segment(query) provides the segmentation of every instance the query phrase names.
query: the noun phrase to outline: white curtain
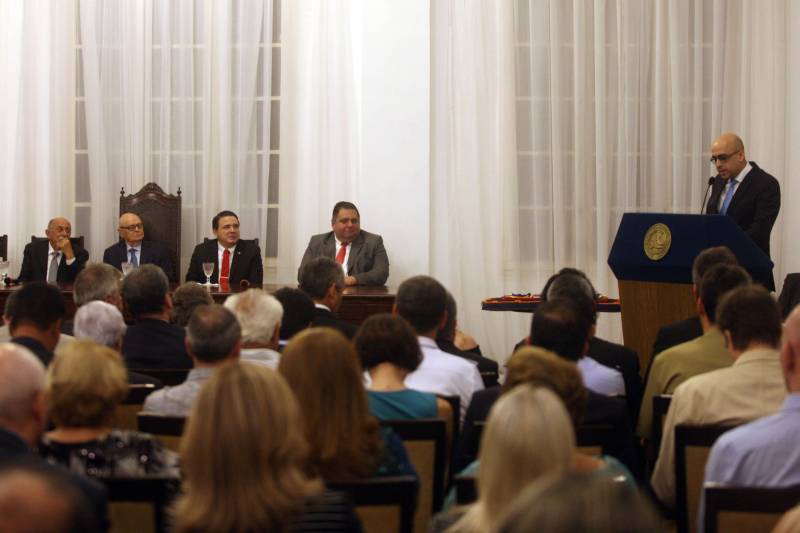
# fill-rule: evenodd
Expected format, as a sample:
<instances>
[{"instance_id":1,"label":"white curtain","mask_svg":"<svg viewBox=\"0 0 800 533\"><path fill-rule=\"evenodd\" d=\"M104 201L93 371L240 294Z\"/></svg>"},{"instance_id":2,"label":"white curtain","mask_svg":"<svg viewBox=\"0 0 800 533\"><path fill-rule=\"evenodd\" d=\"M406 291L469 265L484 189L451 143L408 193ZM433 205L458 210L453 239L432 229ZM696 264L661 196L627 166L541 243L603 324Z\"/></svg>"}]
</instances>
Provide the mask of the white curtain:
<instances>
[{"instance_id":1,"label":"white curtain","mask_svg":"<svg viewBox=\"0 0 800 533\"><path fill-rule=\"evenodd\" d=\"M358 2L343 0L293 0L282 5L282 42L281 99L280 215L277 281L287 283L296 281L298 264L311 235L330 230L331 209L338 200L349 200L358 204L358 182L360 178L360 107L358 103L358 87L355 73L357 68L355 39L358 31L354 20L358 13Z\"/></svg>"},{"instance_id":2,"label":"white curtain","mask_svg":"<svg viewBox=\"0 0 800 533\"><path fill-rule=\"evenodd\" d=\"M156 2L152 0L80 0L80 17L91 206L90 254L96 258L116 239L117 202L120 186L130 195L151 180L173 195L180 188L183 196L182 251L184 272L194 245L211 234L211 217L222 209L231 209L239 215L243 238L259 238L263 253L266 244L270 141L272 30L272 0L237 0L230 2L194 1Z\"/></svg>"},{"instance_id":3,"label":"white curtain","mask_svg":"<svg viewBox=\"0 0 800 533\"><path fill-rule=\"evenodd\" d=\"M73 128L72 116L75 83L72 33L75 23L71 2L0 0L0 124L0 234L9 234L10 275L16 277L21 265L22 251L32 234L43 236L49 219L59 215L73 218L72 164Z\"/></svg>"},{"instance_id":4,"label":"white curtain","mask_svg":"<svg viewBox=\"0 0 800 533\"><path fill-rule=\"evenodd\" d=\"M644 2L636 0L519 0L514 3L513 30L506 30L506 19L494 15L503 8L492 2L436 2L445 19L433 20L433 58L463 55L461 61L440 62L433 70L432 91L452 96L434 103L432 151L433 205L450 213L446 224L432 224L439 243L433 250L446 264L461 265L476 282L464 283L453 269L434 262L434 272L450 283L459 301L474 305L480 298L512 292L538 292L548 276L565 265L584 269L602 293L617 295L616 282L605 262L621 216L626 211L698 212L707 180L713 170L708 163L708 145L721 131L737 131L745 141L748 156L786 184L787 132L786 52L788 0L726 2L707 0ZM474 312L460 318L497 359L507 357L514 342L527 333L517 316ZM600 334L621 340L618 318L606 316L601 319ZM470 99L471 86L513 84L513 91L488 90ZM516 102L514 119L502 120L503 98ZM782 246L775 246L776 278L783 279ZM503 69L509 53L516 63L515 82ZM474 173L496 188L488 191L469 180ZM441 134L440 119L456 126ZM514 36L513 42L496 37L506 31ZM773 241L781 242L780 217ZM496 234L486 239L486 225ZM506 142L516 143L510 154ZM441 158L457 162L448 167ZM784 214L788 200L784 186Z\"/></svg>"}]
</instances>

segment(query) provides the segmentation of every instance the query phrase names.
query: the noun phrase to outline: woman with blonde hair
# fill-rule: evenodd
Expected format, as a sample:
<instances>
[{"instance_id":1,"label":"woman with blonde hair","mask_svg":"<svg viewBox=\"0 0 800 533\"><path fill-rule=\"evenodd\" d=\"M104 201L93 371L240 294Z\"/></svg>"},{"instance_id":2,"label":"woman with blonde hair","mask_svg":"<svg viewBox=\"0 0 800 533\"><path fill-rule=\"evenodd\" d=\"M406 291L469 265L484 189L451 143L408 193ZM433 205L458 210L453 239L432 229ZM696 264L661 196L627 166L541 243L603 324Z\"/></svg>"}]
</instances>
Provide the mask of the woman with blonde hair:
<instances>
[{"instance_id":1,"label":"woman with blonde hair","mask_svg":"<svg viewBox=\"0 0 800 533\"><path fill-rule=\"evenodd\" d=\"M260 365L232 362L220 367L203 387L193 406L182 441L181 454L184 473L184 492L173 507L174 529L178 532L330 531L360 531L360 525L351 505L338 493L325 490L321 481L306 474L307 444L302 433L302 416L294 396L283 378L276 372Z\"/></svg>"},{"instance_id":2,"label":"woman with blonde hair","mask_svg":"<svg viewBox=\"0 0 800 533\"><path fill-rule=\"evenodd\" d=\"M544 388L536 388L530 385L520 385L500 398L492 408L482 437L479 457L480 465L476 482L478 498L474 504L437 517L432 527L432 531L473 532L491 531L497 525L496 521L506 507L522 489L535 480L557 479L569 472L575 450L575 437L569 417L563 404L553 392Z\"/></svg>"},{"instance_id":3,"label":"woman with blonde hair","mask_svg":"<svg viewBox=\"0 0 800 533\"><path fill-rule=\"evenodd\" d=\"M305 419L305 434L310 447L310 465L313 472L328 481L340 481L375 476L416 475L401 441L390 428L381 428L376 419L369 414L367 396L363 383L361 366L352 344L338 331L328 328L312 328L297 334L283 350L278 369L286 379L298 400Z\"/></svg>"},{"instance_id":4,"label":"woman with blonde hair","mask_svg":"<svg viewBox=\"0 0 800 533\"><path fill-rule=\"evenodd\" d=\"M128 394L128 380L126 370L120 355L112 349L87 340L74 340L58 350L47 372L45 394L45 401L49 421L56 427L44 435L39 445L39 453L49 462L62 464L75 472L98 477L134 477L151 476L177 478L179 474L177 454L166 449L151 435L134 431L113 429L116 407Z\"/></svg>"}]
</instances>

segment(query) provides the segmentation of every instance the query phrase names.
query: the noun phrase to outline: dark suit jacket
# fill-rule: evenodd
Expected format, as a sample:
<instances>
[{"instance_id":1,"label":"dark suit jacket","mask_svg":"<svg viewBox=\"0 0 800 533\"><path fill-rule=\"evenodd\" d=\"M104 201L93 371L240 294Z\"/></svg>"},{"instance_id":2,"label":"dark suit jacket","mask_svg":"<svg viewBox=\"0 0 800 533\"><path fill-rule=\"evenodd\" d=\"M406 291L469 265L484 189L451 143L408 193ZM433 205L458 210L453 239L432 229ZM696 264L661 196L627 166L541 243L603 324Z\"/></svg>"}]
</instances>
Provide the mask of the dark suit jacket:
<instances>
[{"instance_id":1,"label":"dark suit jacket","mask_svg":"<svg viewBox=\"0 0 800 533\"><path fill-rule=\"evenodd\" d=\"M778 301L781 308L782 318L785 320L794 308L796 306L800 303L800 273L791 273L786 276Z\"/></svg>"},{"instance_id":2,"label":"dark suit jacket","mask_svg":"<svg viewBox=\"0 0 800 533\"><path fill-rule=\"evenodd\" d=\"M589 342L589 350L587 355L603 365L615 369L621 373L625 384L626 392L625 400L632 426L635 426L643 393L643 384L640 372L639 358L637 353L626 347L594 336Z\"/></svg>"},{"instance_id":3,"label":"dark suit jacket","mask_svg":"<svg viewBox=\"0 0 800 533\"><path fill-rule=\"evenodd\" d=\"M727 210L726 215L731 217L766 254L770 256L770 233L780 210L780 187L778 181L759 167L756 163L751 161L752 170L748 173L736 190ZM718 205L727 180L717 177L712 187L711 196L707 205L706 214L719 214ZM767 280L756 280L764 283L771 290L775 290L774 280L771 274Z\"/></svg>"},{"instance_id":4,"label":"dark suit jacket","mask_svg":"<svg viewBox=\"0 0 800 533\"><path fill-rule=\"evenodd\" d=\"M437 340L438 347L443 351L477 363L478 368L486 388L493 387L498 385L499 371L499 366L497 362L488 358L482 356L474 352L461 350L451 341Z\"/></svg>"},{"instance_id":5,"label":"dark suit jacket","mask_svg":"<svg viewBox=\"0 0 800 533\"><path fill-rule=\"evenodd\" d=\"M157 319L143 319L128 327L123 339L122 354L128 368L139 369L191 369L193 365L186 351L184 342L185 330L178 326Z\"/></svg>"},{"instance_id":6,"label":"dark suit jacket","mask_svg":"<svg viewBox=\"0 0 800 533\"><path fill-rule=\"evenodd\" d=\"M658 354L667 349L702 336L703 332L699 317L695 316L684 320L662 326L659 330L655 341L653 347L651 356L645 376L645 383L647 379L654 360Z\"/></svg>"},{"instance_id":7,"label":"dark suit jacket","mask_svg":"<svg viewBox=\"0 0 800 533\"><path fill-rule=\"evenodd\" d=\"M46 281L49 261L49 240L38 240L26 245L24 249L22 265L19 276L19 281ZM76 276L82 270L89 258L88 252L73 242L73 250L75 254L75 260L71 265L67 265L65 255L61 256L57 273L57 282L74 282Z\"/></svg>"},{"instance_id":8,"label":"dark suit jacket","mask_svg":"<svg viewBox=\"0 0 800 533\"><path fill-rule=\"evenodd\" d=\"M48 366L53 358L54 354L48 350L42 343L35 339L30 337L16 337L10 340L16 344L23 346L28 349L41 361L44 366Z\"/></svg>"},{"instance_id":9,"label":"dark suit jacket","mask_svg":"<svg viewBox=\"0 0 800 533\"><path fill-rule=\"evenodd\" d=\"M348 267L348 275L356 277L359 285L384 285L389 275L389 260L381 236L361 230L357 238L352 242L347 263ZM312 236L302 259L298 272L298 280L303 266L309 261L318 257L328 257L335 260L336 241L333 231L326 233Z\"/></svg>"},{"instance_id":10,"label":"dark suit jacket","mask_svg":"<svg viewBox=\"0 0 800 533\"><path fill-rule=\"evenodd\" d=\"M624 402L620 399L604 396L588 390L588 398L583 423L587 425L607 425L612 426L619 437L619 446L613 455L623 462L635 476L640 477L642 472L638 454L635 449L631 427L629 423ZM476 426L476 422L486 421L492 406L501 394L501 386L476 391L473 395L465 416L461 437L458 444L454 462L454 471L459 472L477 458L480 443L479 439L480 431Z\"/></svg>"},{"instance_id":11,"label":"dark suit jacket","mask_svg":"<svg viewBox=\"0 0 800 533\"><path fill-rule=\"evenodd\" d=\"M231 286L237 285L243 280L247 280L251 286L258 287L263 286L263 265L260 248L253 242L240 239L237 244L231 261L229 282ZM206 283L206 278L201 265L206 262L213 262L215 266L210 280L214 283L219 283L218 246L218 239L212 239L196 246L191 257L189 268L186 275L186 281L195 281L199 283Z\"/></svg>"},{"instance_id":12,"label":"dark suit jacket","mask_svg":"<svg viewBox=\"0 0 800 533\"><path fill-rule=\"evenodd\" d=\"M71 531L105 531L109 529L108 508L108 494L106 488L95 480L75 474L58 466L50 465L42 460L32 452L25 441L17 434L0 426L0 465L6 465L17 466L34 471L40 471L46 475L52 476L68 486L75 488L82 500L76 510Z\"/></svg>"},{"instance_id":13,"label":"dark suit jacket","mask_svg":"<svg viewBox=\"0 0 800 533\"><path fill-rule=\"evenodd\" d=\"M312 322L312 327L329 327L337 330L344 334L348 339L352 339L355 335L358 328L352 323L339 319L328 310L317 307L315 307Z\"/></svg>"},{"instance_id":14,"label":"dark suit jacket","mask_svg":"<svg viewBox=\"0 0 800 533\"><path fill-rule=\"evenodd\" d=\"M170 281L178 281L170 256L169 250L161 242L144 240L141 245L141 255L139 258L139 264L154 264L162 269ZM103 262L116 268L122 270L121 264L129 260L126 242L120 241L104 250Z\"/></svg>"}]
</instances>

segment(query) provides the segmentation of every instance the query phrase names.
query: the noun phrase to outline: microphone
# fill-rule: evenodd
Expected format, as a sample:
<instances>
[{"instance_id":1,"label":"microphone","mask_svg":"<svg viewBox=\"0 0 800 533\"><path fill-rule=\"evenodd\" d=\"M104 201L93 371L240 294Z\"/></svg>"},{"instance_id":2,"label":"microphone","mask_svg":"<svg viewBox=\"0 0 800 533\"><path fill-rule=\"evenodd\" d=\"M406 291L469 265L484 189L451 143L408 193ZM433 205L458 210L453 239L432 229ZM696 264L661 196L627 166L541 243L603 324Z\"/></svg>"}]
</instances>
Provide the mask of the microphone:
<instances>
[{"instance_id":1,"label":"microphone","mask_svg":"<svg viewBox=\"0 0 800 533\"><path fill-rule=\"evenodd\" d=\"M706 201L708 197L709 192L711 189L716 180L716 176L711 176L708 181L708 184L704 197L701 207L700 214L703 214L706 206Z\"/></svg>"}]
</instances>

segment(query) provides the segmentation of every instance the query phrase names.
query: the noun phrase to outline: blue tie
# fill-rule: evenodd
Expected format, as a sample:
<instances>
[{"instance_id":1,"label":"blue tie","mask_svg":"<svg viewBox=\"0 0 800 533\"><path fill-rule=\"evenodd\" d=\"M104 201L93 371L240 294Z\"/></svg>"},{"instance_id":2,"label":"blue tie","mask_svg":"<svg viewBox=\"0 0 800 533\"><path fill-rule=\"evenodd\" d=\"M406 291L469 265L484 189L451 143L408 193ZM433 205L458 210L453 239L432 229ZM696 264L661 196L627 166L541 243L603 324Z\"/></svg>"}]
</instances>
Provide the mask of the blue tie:
<instances>
[{"instance_id":1,"label":"blue tie","mask_svg":"<svg viewBox=\"0 0 800 533\"><path fill-rule=\"evenodd\" d=\"M134 267L138 267L139 265L138 260L136 254L137 250L135 248L131 248L129 252L130 254L130 263L132 263Z\"/></svg>"},{"instance_id":2,"label":"blue tie","mask_svg":"<svg viewBox=\"0 0 800 533\"><path fill-rule=\"evenodd\" d=\"M736 188L738 181L734 178L732 178L729 184L720 212L723 216L727 211L730 204Z\"/></svg>"}]
</instances>

